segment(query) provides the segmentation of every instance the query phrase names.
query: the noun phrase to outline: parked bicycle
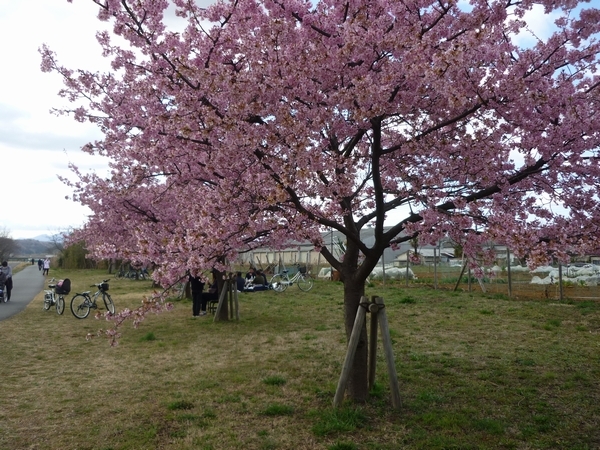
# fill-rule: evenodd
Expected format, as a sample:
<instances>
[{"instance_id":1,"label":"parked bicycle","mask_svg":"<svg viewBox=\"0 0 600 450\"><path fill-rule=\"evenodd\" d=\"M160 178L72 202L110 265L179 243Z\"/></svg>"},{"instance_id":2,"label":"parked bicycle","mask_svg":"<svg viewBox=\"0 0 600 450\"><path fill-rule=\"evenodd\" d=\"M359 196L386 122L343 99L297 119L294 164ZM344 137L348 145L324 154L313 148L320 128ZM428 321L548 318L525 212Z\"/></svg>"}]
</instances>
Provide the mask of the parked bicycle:
<instances>
[{"instance_id":1,"label":"parked bicycle","mask_svg":"<svg viewBox=\"0 0 600 450\"><path fill-rule=\"evenodd\" d=\"M138 269L130 268L126 271L122 266L119 271L115 274L117 278L126 278L140 280L145 280L150 278L150 274L146 268Z\"/></svg>"},{"instance_id":2,"label":"parked bicycle","mask_svg":"<svg viewBox=\"0 0 600 450\"><path fill-rule=\"evenodd\" d=\"M185 296L185 292L187 281L183 280L181 280L174 284L171 290L172 291L175 298L179 299L183 299Z\"/></svg>"},{"instance_id":3,"label":"parked bicycle","mask_svg":"<svg viewBox=\"0 0 600 450\"><path fill-rule=\"evenodd\" d=\"M85 319L89 314L91 309L98 309L97 300L101 295L106 309L106 310L113 314L115 313L115 308L111 296L107 292L109 288L108 280L104 280L101 282L90 286L95 287L98 289L92 296L90 295L91 291L86 291L81 293L77 293L71 300L70 307L74 316L79 319Z\"/></svg>"},{"instance_id":4,"label":"parked bicycle","mask_svg":"<svg viewBox=\"0 0 600 450\"><path fill-rule=\"evenodd\" d=\"M313 286L313 281L307 273L306 267L299 267L298 271L291 279L289 276L289 270L284 270L280 273L274 275L270 281L270 287L277 292L281 292L286 291L287 287L296 283L301 291L309 291Z\"/></svg>"},{"instance_id":5,"label":"parked bicycle","mask_svg":"<svg viewBox=\"0 0 600 450\"><path fill-rule=\"evenodd\" d=\"M55 279L53 278L48 286L51 289L45 290L44 299L43 309L47 311L53 306L55 306L57 314L62 315L64 311L65 305L65 301L64 296L70 294L70 286L71 284L70 279L60 280L54 284Z\"/></svg>"}]
</instances>

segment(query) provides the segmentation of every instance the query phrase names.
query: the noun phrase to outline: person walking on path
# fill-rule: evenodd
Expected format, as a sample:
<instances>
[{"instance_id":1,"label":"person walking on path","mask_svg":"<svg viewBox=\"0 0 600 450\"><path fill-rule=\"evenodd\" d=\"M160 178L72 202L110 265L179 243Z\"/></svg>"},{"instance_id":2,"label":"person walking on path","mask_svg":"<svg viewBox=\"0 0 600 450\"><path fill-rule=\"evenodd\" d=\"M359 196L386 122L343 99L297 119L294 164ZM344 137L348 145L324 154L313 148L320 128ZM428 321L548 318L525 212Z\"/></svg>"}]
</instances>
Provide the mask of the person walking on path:
<instances>
[{"instance_id":1,"label":"person walking on path","mask_svg":"<svg viewBox=\"0 0 600 450\"><path fill-rule=\"evenodd\" d=\"M11 302L0 304L0 321L8 319L24 310L27 306L44 288L45 278L38 275L35 270L36 266L26 265L23 269L17 272L13 272L13 276L15 288L13 290L11 297Z\"/></svg>"},{"instance_id":2,"label":"person walking on path","mask_svg":"<svg viewBox=\"0 0 600 450\"><path fill-rule=\"evenodd\" d=\"M43 260L40 258L38 261L38 267L39 271L42 271L43 267Z\"/></svg>"},{"instance_id":3,"label":"person walking on path","mask_svg":"<svg viewBox=\"0 0 600 450\"><path fill-rule=\"evenodd\" d=\"M43 275L48 275L50 266L50 260L51 259L47 258L43 261Z\"/></svg>"},{"instance_id":4,"label":"person walking on path","mask_svg":"<svg viewBox=\"0 0 600 450\"><path fill-rule=\"evenodd\" d=\"M10 301L11 297L11 293L13 286L12 272L12 268L8 265L7 261L3 261L1 264L0 270L2 273L1 279L2 277L4 280L4 286L6 293L4 300L4 302Z\"/></svg>"}]
</instances>

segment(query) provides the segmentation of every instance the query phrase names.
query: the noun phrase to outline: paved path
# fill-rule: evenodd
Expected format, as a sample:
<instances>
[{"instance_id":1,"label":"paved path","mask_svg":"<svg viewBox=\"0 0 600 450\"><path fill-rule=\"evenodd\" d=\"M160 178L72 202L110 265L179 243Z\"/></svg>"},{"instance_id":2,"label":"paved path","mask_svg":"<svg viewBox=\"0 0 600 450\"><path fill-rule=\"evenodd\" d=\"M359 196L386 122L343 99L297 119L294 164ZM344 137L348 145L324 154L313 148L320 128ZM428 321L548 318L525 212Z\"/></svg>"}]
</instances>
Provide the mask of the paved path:
<instances>
[{"instance_id":1,"label":"paved path","mask_svg":"<svg viewBox=\"0 0 600 450\"><path fill-rule=\"evenodd\" d=\"M0 304L0 320L6 319L22 311L44 287L46 279L38 269L37 265L28 265L23 270L13 274L13 288L10 302Z\"/></svg>"}]
</instances>

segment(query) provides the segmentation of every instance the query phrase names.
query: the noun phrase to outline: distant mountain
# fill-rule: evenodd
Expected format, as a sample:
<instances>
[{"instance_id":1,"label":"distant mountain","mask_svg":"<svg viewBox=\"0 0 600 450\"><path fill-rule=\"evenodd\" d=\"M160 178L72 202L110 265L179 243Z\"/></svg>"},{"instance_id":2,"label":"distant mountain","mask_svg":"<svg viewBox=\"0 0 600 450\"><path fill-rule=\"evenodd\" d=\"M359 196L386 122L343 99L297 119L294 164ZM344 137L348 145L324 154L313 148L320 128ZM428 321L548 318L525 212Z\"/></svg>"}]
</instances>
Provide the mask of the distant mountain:
<instances>
[{"instance_id":1,"label":"distant mountain","mask_svg":"<svg viewBox=\"0 0 600 450\"><path fill-rule=\"evenodd\" d=\"M44 241L37 239L16 239L17 249L14 256L19 257L34 257L38 258L46 255L58 253L55 243L50 240Z\"/></svg>"},{"instance_id":2,"label":"distant mountain","mask_svg":"<svg viewBox=\"0 0 600 450\"><path fill-rule=\"evenodd\" d=\"M53 242L58 241L56 242L61 242L63 241L63 237L59 235L56 239L53 236L45 234L44 235L40 235L33 238L31 239L43 242Z\"/></svg>"}]
</instances>

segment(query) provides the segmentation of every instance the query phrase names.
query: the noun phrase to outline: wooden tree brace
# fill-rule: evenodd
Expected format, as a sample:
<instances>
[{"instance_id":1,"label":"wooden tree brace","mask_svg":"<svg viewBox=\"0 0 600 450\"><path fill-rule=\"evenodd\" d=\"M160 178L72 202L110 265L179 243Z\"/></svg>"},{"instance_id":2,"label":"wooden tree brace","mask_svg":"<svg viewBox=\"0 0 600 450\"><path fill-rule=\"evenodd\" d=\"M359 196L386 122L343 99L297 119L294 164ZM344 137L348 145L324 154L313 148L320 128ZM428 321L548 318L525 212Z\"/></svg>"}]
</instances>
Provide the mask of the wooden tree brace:
<instances>
[{"instance_id":1,"label":"wooden tree brace","mask_svg":"<svg viewBox=\"0 0 600 450\"><path fill-rule=\"evenodd\" d=\"M334 407L339 407L342 403L351 369L356 352L361 330L365 322L367 311L371 312L371 326L369 348L369 390L373 386L375 378L377 335L377 323L381 330L384 352L386 358L392 398L392 406L396 409L401 408L401 401L397 377L389 328L383 298L373 296L370 303L366 297L362 297L358 309L348 345L348 347L341 374L337 387L333 403Z\"/></svg>"}]
</instances>

